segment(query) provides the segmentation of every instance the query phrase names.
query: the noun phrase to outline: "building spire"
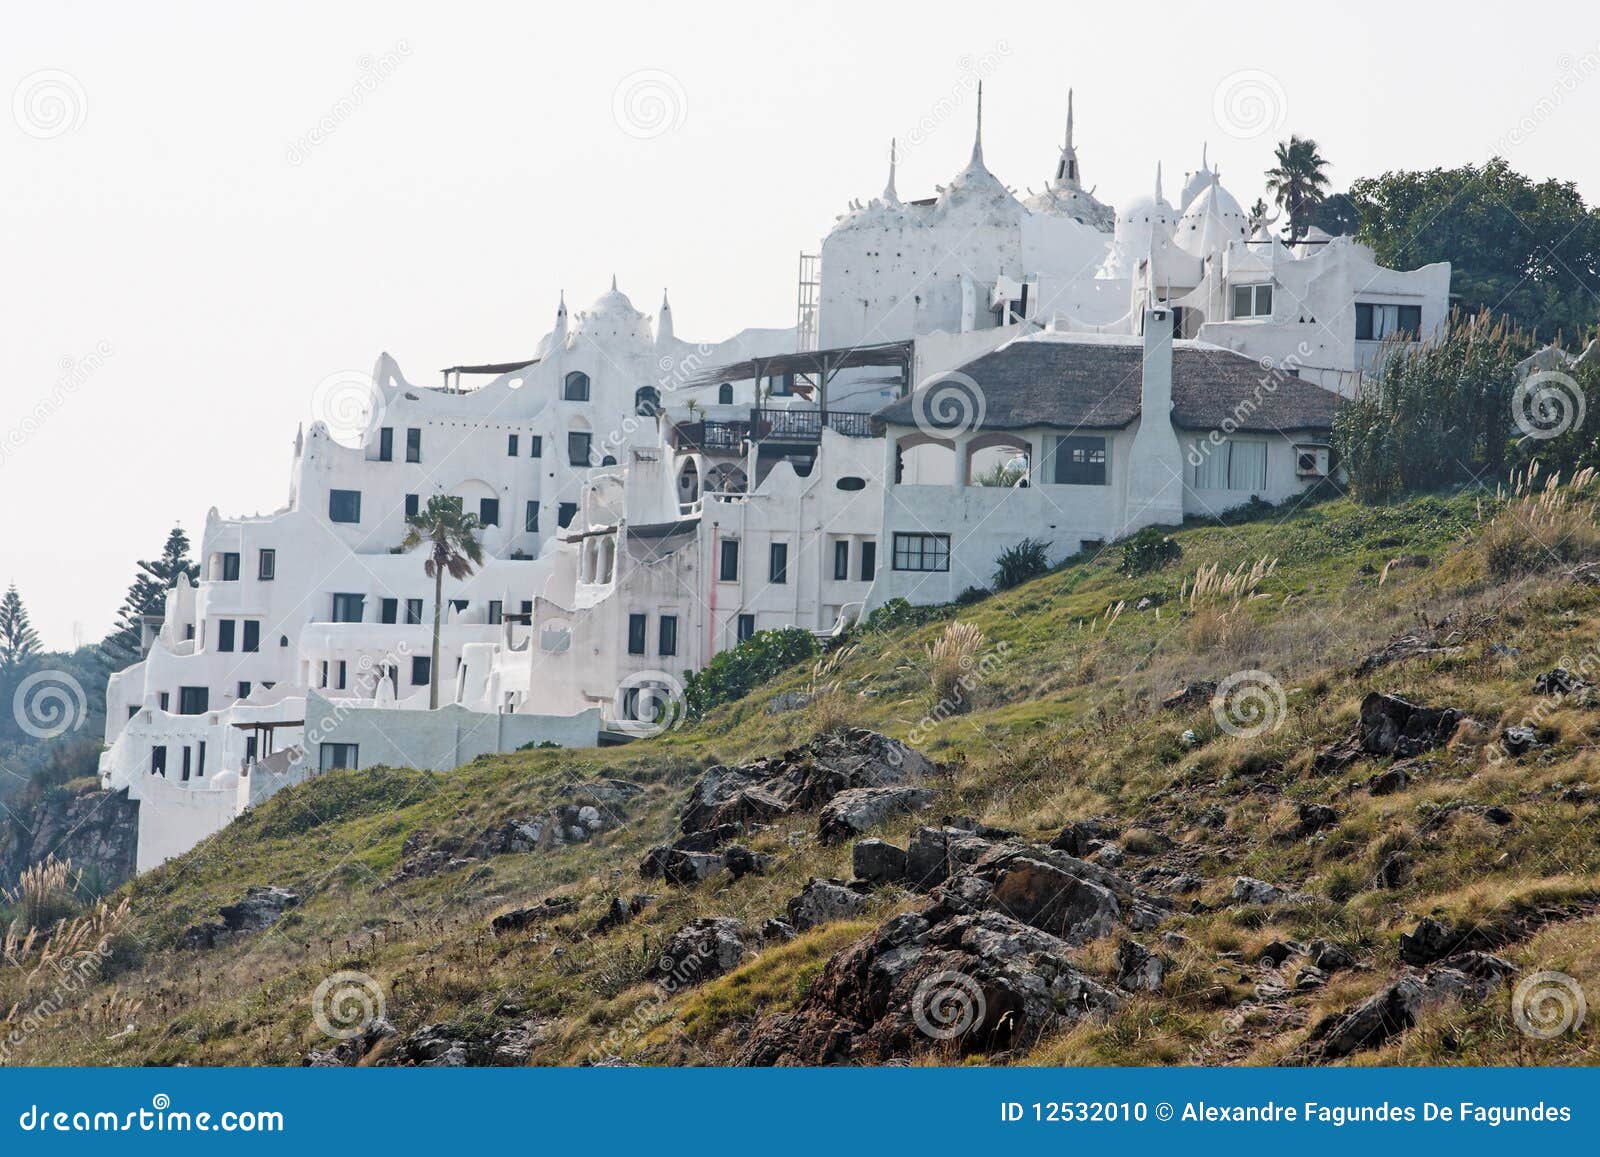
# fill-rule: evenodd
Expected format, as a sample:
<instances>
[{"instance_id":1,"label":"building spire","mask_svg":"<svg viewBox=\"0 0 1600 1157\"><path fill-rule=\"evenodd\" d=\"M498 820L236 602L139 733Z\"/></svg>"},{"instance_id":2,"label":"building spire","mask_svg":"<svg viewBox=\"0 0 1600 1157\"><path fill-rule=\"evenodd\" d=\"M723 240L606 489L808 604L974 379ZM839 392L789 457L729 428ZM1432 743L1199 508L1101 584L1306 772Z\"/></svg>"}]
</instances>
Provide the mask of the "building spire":
<instances>
[{"instance_id":1,"label":"building spire","mask_svg":"<svg viewBox=\"0 0 1600 1157\"><path fill-rule=\"evenodd\" d=\"M611 292L614 293L618 292L618 287L617 276L614 272L611 279Z\"/></svg>"},{"instance_id":2,"label":"building spire","mask_svg":"<svg viewBox=\"0 0 1600 1157\"><path fill-rule=\"evenodd\" d=\"M883 195L884 202L888 204L894 204L898 202L898 197L896 187L896 171L897 157L896 140L891 138L890 162L888 180Z\"/></svg>"},{"instance_id":3,"label":"building spire","mask_svg":"<svg viewBox=\"0 0 1600 1157\"><path fill-rule=\"evenodd\" d=\"M1079 166L1074 145L1074 123L1073 90L1069 88L1065 138L1057 164L1054 179L1050 182L1051 189L1077 189L1079 184Z\"/></svg>"},{"instance_id":4,"label":"building spire","mask_svg":"<svg viewBox=\"0 0 1600 1157\"><path fill-rule=\"evenodd\" d=\"M1162 185L1162 171L1161 162L1158 160L1156 172L1154 193L1156 202L1160 202L1163 200Z\"/></svg>"},{"instance_id":5,"label":"building spire","mask_svg":"<svg viewBox=\"0 0 1600 1157\"><path fill-rule=\"evenodd\" d=\"M977 95L975 138L971 158L971 165L983 167L982 141L983 93L982 80L978 82Z\"/></svg>"},{"instance_id":6,"label":"building spire","mask_svg":"<svg viewBox=\"0 0 1600 1157\"><path fill-rule=\"evenodd\" d=\"M657 322L656 342L660 343L673 340L675 336L672 314L666 290L664 287L662 302Z\"/></svg>"},{"instance_id":7,"label":"building spire","mask_svg":"<svg viewBox=\"0 0 1600 1157\"><path fill-rule=\"evenodd\" d=\"M1069 86L1065 140L1064 149L1069 152L1073 150L1074 145L1073 138L1073 127L1074 123L1073 108L1073 91Z\"/></svg>"}]
</instances>

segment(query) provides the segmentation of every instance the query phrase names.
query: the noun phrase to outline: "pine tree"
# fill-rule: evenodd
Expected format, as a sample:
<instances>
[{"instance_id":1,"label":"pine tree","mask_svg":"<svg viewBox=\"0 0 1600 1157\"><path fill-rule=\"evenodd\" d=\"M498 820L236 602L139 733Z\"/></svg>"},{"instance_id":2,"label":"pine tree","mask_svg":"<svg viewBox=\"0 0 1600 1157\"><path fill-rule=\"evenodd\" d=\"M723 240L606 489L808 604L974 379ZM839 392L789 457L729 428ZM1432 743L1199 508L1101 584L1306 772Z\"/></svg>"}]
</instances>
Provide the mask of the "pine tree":
<instances>
[{"instance_id":1,"label":"pine tree","mask_svg":"<svg viewBox=\"0 0 1600 1157\"><path fill-rule=\"evenodd\" d=\"M14 582L0 601L0 678L18 674L26 661L41 651L40 641L31 623Z\"/></svg>"},{"instance_id":2,"label":"pine tree","mask_svg":"<svg viewBox=\"0 0 1600 1157\"><path fill-rule=\"evenodd\" d=\"M116 665L125 666L139 659L143 614L162 614L166 594L175 584L180 574L186 575L191 582L198 580L199 566L189 559L190 540L181 527L175 526L168 535L160 559L141 561L112 631L102 643L102 648Z\"/></svg>"}]
</instances>

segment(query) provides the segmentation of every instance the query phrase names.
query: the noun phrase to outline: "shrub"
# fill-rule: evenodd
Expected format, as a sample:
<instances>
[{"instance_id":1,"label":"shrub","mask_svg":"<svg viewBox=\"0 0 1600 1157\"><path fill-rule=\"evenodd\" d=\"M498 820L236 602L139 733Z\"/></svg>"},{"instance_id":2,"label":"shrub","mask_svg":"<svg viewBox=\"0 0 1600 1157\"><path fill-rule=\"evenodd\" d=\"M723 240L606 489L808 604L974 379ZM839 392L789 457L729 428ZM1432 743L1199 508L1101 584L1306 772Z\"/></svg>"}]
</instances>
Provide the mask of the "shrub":
<instances>
[{"instance_id":1,"label":"shrub","mask_svg":"<svg viewBox=\"0 0 1600 1157\"><path fill-rule=\"evenodd\" d=\"M1540 481L1540 464L1534 463L1527 471L1512 475L1512 500L1480 531L1475 544L1488 574L1497 581L1600 557L1600 506L1594 499L1595 471L1584 469L1564 485L1557 474Z\"/></svg>"},{"instance_id":2,"label":"shrub","mask_svg":"<svg viewBox=\"0 0 1600 1157\"><path fill-rule=\"evenodd\" d=\"M57 921L78 911L81 905L79 897L80 874L73 871L71 860L59 861L51 857L22 871L15 888L0 892L0 897L23 928L46 930Z\"/></svg>"},{"instance_id":3,"label":"shrub","mask_svg":"<svg viewBox=\"0 0 1600 1157\"><path fill-rule=\"evenodd\" d=\"M936 606L914 606L902 597L897 597L886 602L870 613L860 625L862 629L877 632L885 632L897 629L920 626L948 615L948 608Z\"/></svg>"},{"instance_id":4,"label":"shrub","mask_svg":"<svg viewBox=\"0 0 1600 1157\"><path fill-rule=\"evenodd\" d=\"M753 690L799 662L816 656L821 649L814 635L803 628L787 627L755 633L732 649L718 653L701 671L690 673L685 681L685 702L691 717L699 718L716 706L743 698Z\"/></svg>"},{"instance_id":5,"label":"shrub","mask_svg":"<svg viewBox=\"0 0 1600 1157\"><path fill-rule=\"evenodd\" d=\"M956 621L949 623L939 639L927 646L928 668L933 699L938 703L947 703L953 706L965 706L961 686L963 678L974 666L977 654L984 642L983 633L975 624Z\"/></svg>"},{"instance_id":6,"label":"shrub","mask_svg":"<svg viewBox=\"0 0 1600 1157\"><path fill-rule=\"evenodd\" d=\"M978 586L968 586L954 599L954 605L958 607L965 607L973 605L990 597L993 592L986 588Z\"/></svg>"},{"instance_id":7,"label":"shrub","mask_svg":"<svg viewBox=\"0 0 1600 1157\"><path fill-rule=\"evenodd\" d=\"M1007 549L998 556L993 582L996 591L1009 590L1049 571L1048 553L1049 543L1029 537Z\"/></svg>"},{"instance_id":8,"label":"shrub","mask_svg":"<svg viewBox=\"0 0 1600 1157\"><path fill-rule=\"evenodd\" d=\"M1153 528L1147 528L1134 535L1123 544L1119 569L1122 574L1135 577L1151 573L1167 566L1181 558L1182 554L1181 546L1172 538Z\"/></svg>"}]
</instances>

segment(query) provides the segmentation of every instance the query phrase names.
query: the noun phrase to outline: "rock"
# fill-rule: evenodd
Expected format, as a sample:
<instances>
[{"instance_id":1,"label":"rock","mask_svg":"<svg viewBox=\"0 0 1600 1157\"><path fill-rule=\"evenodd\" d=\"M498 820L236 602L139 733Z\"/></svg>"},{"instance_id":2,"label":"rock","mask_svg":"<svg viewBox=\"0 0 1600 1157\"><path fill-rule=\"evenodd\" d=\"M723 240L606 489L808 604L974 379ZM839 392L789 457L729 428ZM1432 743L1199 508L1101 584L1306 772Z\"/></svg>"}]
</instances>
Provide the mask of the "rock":
<instances>
[{"instance_id":1,"label":"rock","mask_svg":"<svg viewBox=\"0 0 1600 1157\"><path fill-rule=\"evenodd\" d=\"M1339 820L1339 813L1331 806L1309 803L1301 803L1298 808L1298 825L1291 831L1294 838L1303 838L1328 827L1335 826Z\"/></svg>"},{"instance_id":2,"label":"rock","mask_svg":"<svg viewBox=\"0 0 1600 1157\"><path fill-rule=\"evenodd\" d=\"M1296 975L1294 988L1296 992L1304 992L1313 991L1326 985L1329 976L1327 972L1314 966L1308 966L1300 969Z\"/></svg>"},{"instance_id":3,"label":"rock","mask_svg":"<svg viewBox=\"0 0 1600 1157\"><path fill-rule=\"evenodd\" d=\"M787 905L788 922L799 932L824 924L851 918L860 914L866 907L866 898L840 881L812 877L803 888L800 894L790 899Z\"/></svg>"},{"instance_id":4,"label":"rock","mask_svg":"<svg viewBox=\"0 0 1600 1157\"><path fill-rule=\"evenodd\" d=\"M1435 708L1420 706L1398 697L1377 692L1369 692L1362 701L1359 720L1354 734L1343 743L1320 753L1313 762L1313 770L1320 774L1328 774L1345 768L1364 755L1384 755L1407 758L1447 743L1465 716L1455 708Z\"/></svg>"},{"instance_id":5,"label":"rock","mask_svg":"<svg viewBox=\"0 0 1600 1157\"><path fill-rule=\"evenodd\" d=\"M813 696L806 692L795 690L789 690L781 693L773 697L766 705L765 712L769 715L776 715L799 709L803 709L812 702Z\"/></svg>"},{"instance_id":6,"label":"rock","mask_svg":"<svg viewBox=\"0 0 1600 1157\"><path fill-rule=\"evenodd\" d=\"M670 990L691 986L728 972L739 964L745 953L738 920L726 917L698 918L682 928L670 938L649 970L649 975Z\"/></svg>"},{"instance_id":7,"label":"rock","mask_svg":"<svg viewBox=\"0 0 1600 1157\"><path fill-rule=\"evenodd\" d=\"M1159 993L1163 986L1166 963L1161 957L1131 939L1119 944L1116 958L1118 987L1127 991L1139 991Z\"/></svg>"},{"instance_id":8,"label":"rock","mask_svg":"<svg viewBox=\"0 0 1600 1157\"><path fill-rule=\"evenodd\" d=\"M607 911L596 924L595 933L604 933L627 923L639 914L655 900L655 895L635 894L625 903L620 896L613 898Z\"/></svg>"},{"instance_id":9,"label":"rock","mask_svg":"<svg viewBox=\"0 0 1600 1157\"><path fill-rule=\"evenodd\" d=\"M1376 884L1379 889L1393 890L1403 886L1411 877L1413 866L1412 858L1403 851L1394 851L1388 855L1376 873Z\"/></svg>"},{"instance_id":10,"label":"rock","mask_svg":"<svg viewBox=\"0 0 1600 1157\"><path fill-rule=\"evenodd\" d=\"M724 849L721 857L722 867L727 870L734 880L739 880L748 875L764 875L770 857L756 853L741 845L732 845Z\"/></svg>"},{"instance_id":11,"label":"rock","mask_svg":"<svg viewBox=\"0 0 1600 1157\"><path fill-rule=\"evenodd\" d=\"M378 1017L367 1023L354 1037L340 1041L328 1048L311 1050L302 1063L302 1067L353 1067L363 1060L378 1042L394 1035L397 1030L386 1018Z\"/></svg>"},{"instance_id":12,"label":"rock","mask_svg":"<svg viewBox=\"0 0 1600 1157\"><path fill-rule=\"evenodd\" d=\"M1120 836L1120 829L1104 819L1091 818L1068 824L1051 842L1050 847L1076 857L1085 857L1106 841Z\"/></svg>"},{"instance_id":13,"label":"rock","mask_svg":"<svg viewBox=\"0 0 1600 1157\"><path fill-rule=\"evenodd\" d=\"M1166 696L1161 703L1161 707L1166 710L1191 710L1209 704L1216 693L1217 683L1209 681L1191 681Z\"/></svg>"},{"instance_id":14,"label":"rock","mask_svg":"<svg viewBox=\"0 0 1600 1157\"><path fill-rule=\"evenodd\" d=\"M761 926L759 932L761 940L765 943L780 943L793 940L798 934L794 926L782 919L774 917L765 921Z\"/></svg>"},{"instance_id":15,"label":"rock","mask_svg":"<svg viewBox=\"0 0 1600 1157\"><path fill-rule=\"evenodd\" d=\"M1422 919L1412 932L1401 935L1399 943L1400 957L1405 963L1422 966L1444 958L1461 946L1463 939L1441 922L1430 917Z\"/></svg>"},{"instance_id":16,"label":"rock","mask_svg":"<svg viewBox=\"0 0 1600 1157\"><path fill-rule=\"evenodd\" d=\"M0 889L13 887L24 870L53 856L60 861L70 861L106 892L134 876L137 850L139 803L130 799L127 788L111 791L92 790L75 793L48 785L43 778L26 785L10 783L4 809L9 822L0 825Z\"/></svg>"},{"instance_id":17,"label":"rock","mask_svg":"<svg viewBox=\"0 0 1600 1157\"><path fill-rule=\"evenodd\" d=\"M1424 1004L1426 989L1418 977L1406 976L1359 1003L1327 1027L1322 1039L1320 1054L1327 1059L1343 1058L1359 1051L1375 1048L1415 1024Z\"/></svg>"},{"instance_id":18,"label":"rock","mask_svg":"<svg viewBox=\"0 0 1600 1157\"><path fill-rule=\"evenodd\" d=\"M1533 728L1525 726L1513 726L1502 729L1501 742L1505 751L1512 756L1522 755L1538 744L1538 737Z\"/></svg>"},{"instance_id":19,"label":"rock","mask_svg":"<svg viewBox=\"0 0 1600 1157\"><path fill-rule=\"evenodd\" d=\"M924 891L930 890L946 879L952 871L974 863L993 847L993 843L962 829L923 827L915 833L908 846L906 877L910 886Z\"/></svg>"},{"instance_id":20,"label":"rock","mask_svg":"<svg viewBox=\"0 0 1600 1157\"><path fill-rule=\"evenodd\" d=\"M523 930L537 923L576 912L579 906L575 898L545 898L537 904L512 910L494 917L491 922L491 929L497 935Z\"/></svg>"},{"instance_id":21,"label":"rock","mask_svg":"<svg viewBox=\"0 0 1600 1157\"><path fill-rule=\"evenodd\" d=\"M718 765L707 770L696 782L680 816L680 829L685 835L730 823L766 823L791 812L815 810L846 789L911 785L931 775L935 769L930 760L902 743L862 728L823 735L805 747L736 767Z\"/></svg>"},{"instance_id":22,"label":"rock","mask_svg":"<svg viewBox=\"0 0 1600 1157\"><path fill-rule=\"evenodd\" d=\"M907 871L907 854L904 850L879 838L869 838L857 842L852 849L852 865L855 876L872 884L879 885L899 882L905 878Z\"/></svg>"},{"instance_id":23,"label":"rock","mask_svg":"<svg viewBox=\"0 0 1600 1157\"><path fill-rule=\"evenodd\" d=\"M1564 667L1559 666L1535 678L1532 689L1534 693L1542 695L1567 695L1591 687L1588 682Z\"/></svg>"},{"instance_id":24,"label":"rock","mask_svg":"<svg viewBox=\"0 0 1600 1157\"><path fill-rule=\"evenodd\" d=\"M249 886L244 898L232 905L225 905L218 910L222 921L190 927L180 936L180 944L187 948L206 949L213 948L235 935L246 934L262 930L276 923L286 911L300 904L300 896L293 891L275 886Z\"/></svg>"},{"instance_id":25,"label":"rock","mask_svg":"<svg viewBox=\"0 0 1600 1157\"><path fill-rule=\"evenodd\" d=\"M1505 807L1498 805L1490 805L1483 808L1481 815L1488 822L1500 826L1506 826L1512 824L1515 820L1514 814Z\"/></svg>"},{"instance_id":26,"label":"rock","mask_svg":"<svg viewBox=\"0 0 1600 1157\"><path fill-rule=\"evenodd\" d=\"M1018 855L1000 869L987 898L988 904L1034 927L1048 932L1071 944L1082 944L1107 934L1119 923L1122 913L1115 894L1099 884L1072 874L1053 864Z\"/></svg>"},{"instance_id":27,"label":"rock","mask_svg":"<svg viewBox=\"0 0 1600 1157\"><path fill-rule=\"evenodd\" d=\"M1267 882L1253 877L1241 876L1236 879L1231 895L1233 902L1251 905L1266 905L1290 902L1294 902L1303 898Z\"/></svg>"},{"instance_id":28,"label":"rock","mask_svg":"<svg viewBox=\"0 0 1600 1157\"><path fill-rule=\"evenodd\" d=\"M1293 955L1303 954L1304 950L1298 946L1289 944L1279 940L1274 940L1264 947L1257 957L1258 963L1264 967L1277 968Z\"/></svg>"},{"instance_id":29,"label":"rock","mask_svg":"<svg viewBox=\"0 0 1600 1157\"><path fill-rule=\"evenodd\" d=\"M1189 749L1198 745L1199 741L1197 733L1192 729L1186 729L1179 735L1179 742L1184 748Z\"/></svg>"},{"instance_id":30,"label":"rock","mask_svg":"<svg viewBox=\"0 0 1600 1157\"><path fill-rule=\"evenodd\" d=\"M1113 841L1103 844L1092 853L1093 861L1108 867L1118 867L1125 861L1125 853L1122 847Z\"/></svg>"},{"instance_id":31,"label":"rock","mask_svg":"<svg viewBox=\"0 0 1600 1157\"><path fill-rule=\"evenodd\" d=\"M1372 796L1383 796L1403 790L1410 784L1411 778L1407 765L1397 764L1371 777L1367 782L1367 789Z\"/></svg>"},{"instance_id":32,"label":"rock","mask_svg":"<svg viewBox=\"0 0 1600 1157\"><path fill-rule=\"evenodd\" d=\"M840 843L879 825L893 816L907 814L928 806L935 795L931 789L909 786L893 786L870 788L852 788L839 792L823 807L819 816L819 835L824 844Z\"/></svg>"},{"instance_id":33,"label":"rock","mask_svg":"<svg viewBox=\"0 0 1600 1157\"><path fill-rule=\"evenodd\" d=\"M1330 973L1355 967L1355 957L1342 946L1322 939L1313 940L1307 951L1315 967L1325 973Z\"/></svg>"}]
</instances>

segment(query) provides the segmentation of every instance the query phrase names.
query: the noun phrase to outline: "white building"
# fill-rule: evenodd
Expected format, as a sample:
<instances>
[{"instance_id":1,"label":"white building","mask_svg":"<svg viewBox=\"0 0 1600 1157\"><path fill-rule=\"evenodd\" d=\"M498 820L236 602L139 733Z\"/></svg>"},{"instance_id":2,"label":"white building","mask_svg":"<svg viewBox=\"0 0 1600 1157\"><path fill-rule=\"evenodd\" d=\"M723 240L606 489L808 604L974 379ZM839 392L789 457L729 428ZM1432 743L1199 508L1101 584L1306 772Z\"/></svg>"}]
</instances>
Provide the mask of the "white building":
<instances>
[{"instance_id":1,"label":"white building","mask_svg":"<svg viewBox=\"0 0 1600 1157\"><path fill-rule=\"evenodd\" d=\"M615 286L570 321L564 304L530 360L449 368L440 387L413 385L386 354L354 395L319 394L316 419L294 442L288 505L269 515L206 518L199 584L175 587L142 661L110 679L102 781L141 800L139 869L183 851L277 789L329 768L392 764L439 767L530 744L578 745L654 729L687 675L755 631L794 625L828 636L891 597L938 603L989 581L996 555L1027 535L1049 541L1055 558L1152 524L1293 495L1326 473L1334 395L1311 382L1347 391L1389 336L1432 334L1446 319L1449 267L1386 271L1352 240L1314 237L1291 249L1248 220L1207 162L1187 177L1177 206L1154 193L1114 210L1083 183L1069 94L1066 135L1043 188L1021 200L984 166L980 128L967 165L931 199L902 202L892 166L883 195L844 214L821 245L819 282L803 278L796 330L747 330L720 345L679 340L665 298L653 325ZM439 710L428 711L434 590L418 554L399 553L408 517L438 495L452 495L483 524L484 565L443 591ZM981 395L952 426L926 404L944 381L966 383ZM357 436L340 439L334 420L353 406L363 416ZM1001 467L1019 484L987 487Z\"/></svg>"}]
</instances>

